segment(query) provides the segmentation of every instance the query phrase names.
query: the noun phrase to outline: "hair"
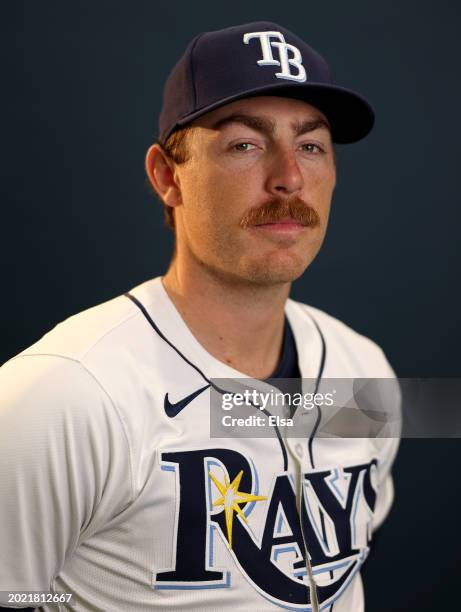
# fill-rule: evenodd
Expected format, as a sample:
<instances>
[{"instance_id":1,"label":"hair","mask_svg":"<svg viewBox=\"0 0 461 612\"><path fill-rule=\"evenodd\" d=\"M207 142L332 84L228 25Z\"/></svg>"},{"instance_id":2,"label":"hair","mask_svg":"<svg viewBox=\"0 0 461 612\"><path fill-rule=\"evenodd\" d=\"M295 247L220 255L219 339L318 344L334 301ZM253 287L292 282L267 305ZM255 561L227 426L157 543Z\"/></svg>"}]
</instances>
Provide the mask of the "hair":
<instances>
[{"instance_id":1,"label":"hair","mask_svg":"<svg viewBox=\"0 0 461 612\"><path fill-rule=\"evenodd\" d=\"M166 155L176 164L180 165L186 162L190 159L190 152L188 146L188 137L193 129L190 125L185 127L178 129L171 134L163 145L159 143ZM165 204L164 203L165 224L173 231L175 231L174 208Z\"/></svg>"}]
</instances>

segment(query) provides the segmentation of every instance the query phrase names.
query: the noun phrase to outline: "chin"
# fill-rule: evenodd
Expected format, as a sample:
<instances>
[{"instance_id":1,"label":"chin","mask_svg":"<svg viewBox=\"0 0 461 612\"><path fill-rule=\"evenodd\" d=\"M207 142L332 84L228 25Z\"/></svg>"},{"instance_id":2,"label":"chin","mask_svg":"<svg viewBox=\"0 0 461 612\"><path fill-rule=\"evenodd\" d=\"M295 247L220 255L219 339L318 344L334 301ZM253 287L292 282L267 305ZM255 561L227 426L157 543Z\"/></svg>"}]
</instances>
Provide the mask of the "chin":
<instances>
[{"instance_id":1,"label":"chin","mask_svg":"<svg viewBox=\"0 0 461 612\"><path fill-rule=\"evenodd\" d=\"M282 256L278 255L277 257L268 257L262 262L251 262L246 271L245 275L250 282L262 285L271 285L288 283L292 282L301 276L312 261L314 257L308 259L297 256Z\"/></svg>"}]
</instances>

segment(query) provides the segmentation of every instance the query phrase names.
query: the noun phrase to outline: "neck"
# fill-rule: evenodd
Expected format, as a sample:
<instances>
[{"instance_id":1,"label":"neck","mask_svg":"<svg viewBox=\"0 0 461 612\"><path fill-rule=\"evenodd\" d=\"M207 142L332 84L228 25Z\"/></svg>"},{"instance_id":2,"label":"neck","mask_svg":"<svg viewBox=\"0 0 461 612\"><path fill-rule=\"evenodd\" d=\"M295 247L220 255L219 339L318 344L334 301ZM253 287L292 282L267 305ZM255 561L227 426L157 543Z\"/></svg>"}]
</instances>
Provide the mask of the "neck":
<instances>
[{"instance_id":1,"label":"neck","mask_svg":"<svg viewBox=\"0 0 461 612\"><path fill-rule=\"evenodd\" d=\"M282 283L271 286L261 286L228 278L201 265L186 265L175 257L167 273L162 279L165 289L192 333L204 348L216 358L242 373L255 378L267 378L274 372L279 361L283 337L284 319L284 309L291 283Z\"/></svg>"}]
</instances>

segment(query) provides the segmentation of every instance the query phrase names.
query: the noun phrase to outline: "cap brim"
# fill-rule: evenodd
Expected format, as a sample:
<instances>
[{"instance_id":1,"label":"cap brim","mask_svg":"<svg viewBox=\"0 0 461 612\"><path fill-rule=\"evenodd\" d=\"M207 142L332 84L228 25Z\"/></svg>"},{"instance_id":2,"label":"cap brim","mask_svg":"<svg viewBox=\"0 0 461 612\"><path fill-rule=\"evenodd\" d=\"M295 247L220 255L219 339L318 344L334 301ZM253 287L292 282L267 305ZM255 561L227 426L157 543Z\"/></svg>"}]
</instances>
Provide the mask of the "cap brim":
<instances>
[{"instance_id":1,"label":"cap brim","mask_svg":"<svg viewBox=\"0 0 461 612\"><path fill-rule=\"evenodd\" d=\"M233 95L197 110L182 118L168 132L164 137L165 141L177 126L182 126L207 113L233 101L249 97L268 95L274 95L302 100L319 109L327 118L330 124L333 142L341 144L352 143L362 139L370 132L374 124L374 111L367 100L351 90L334 85L310 82L302 85L293 83L292 85L284 83L267 85Z\"/></svg>"}]
</instances>

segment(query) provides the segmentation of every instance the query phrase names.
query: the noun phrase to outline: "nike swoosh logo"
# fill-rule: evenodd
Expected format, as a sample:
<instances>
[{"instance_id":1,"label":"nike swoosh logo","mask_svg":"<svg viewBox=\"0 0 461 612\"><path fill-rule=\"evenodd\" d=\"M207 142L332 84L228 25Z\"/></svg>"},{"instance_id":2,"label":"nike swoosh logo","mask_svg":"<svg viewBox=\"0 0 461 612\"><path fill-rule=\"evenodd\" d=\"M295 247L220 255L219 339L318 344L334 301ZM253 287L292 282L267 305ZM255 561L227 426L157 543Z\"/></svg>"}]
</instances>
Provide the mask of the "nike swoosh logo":
<instances>
[{"instance_id":1,"label":"nike swoosh logo","mask_svg":"<svg viewBox=\"0 0 461 612\"><path fill-rule=\"evenodd\" d=\"M168 393L165 394L164 402L164 406L165 412L168 417L172 418L178 415L186 406L206 389L211 385L207 384L181 400L175 403L171 403L168 397Z\"/></svg>"}]
</instances>

